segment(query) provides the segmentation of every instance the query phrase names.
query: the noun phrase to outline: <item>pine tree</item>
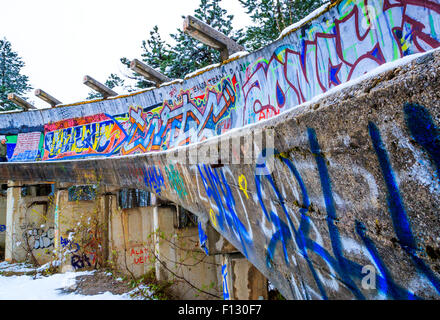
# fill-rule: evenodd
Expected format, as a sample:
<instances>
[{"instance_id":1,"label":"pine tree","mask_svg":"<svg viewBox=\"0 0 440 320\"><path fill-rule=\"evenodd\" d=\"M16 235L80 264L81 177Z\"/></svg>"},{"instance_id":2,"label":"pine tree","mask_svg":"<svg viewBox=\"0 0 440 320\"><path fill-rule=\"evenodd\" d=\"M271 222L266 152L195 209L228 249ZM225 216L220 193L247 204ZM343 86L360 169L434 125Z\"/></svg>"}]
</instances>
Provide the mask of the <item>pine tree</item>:
<instances>
[{"instance_id":1,"label":"pine tree","mask_svg":"<svg viewBox=\"0 0 440 320\"><path fill-rule=\"evenodd\" d=\"M111 89L114 89L118 87L123 87L128 91L133 91L130 89L125 88L125 81L122 79L116 74L112 73L107 79L104 84L106 86ZM100 93L94 91L90 91L88 95L87 100L94 99L98 99L103 97Z\"/></svg>"},{"instance_id":2,"label":"pine tree","mask_svg":"<svg viewBox=\"0 0 440 320\"><path fill-rule=\"evenodd\" d=\"M165 42L161 37L157 24L150 33L150 37L145 41L143 39L142 44L143 53L141 55L143 63L144 62L151 67L155 69L163 74L167 75L169 70L168 66L172 64L175 57L172 52L170 45ZM136 81L135 87L140 89L149 87L154 86L154 83L135 73L132 75L125 75L126 77L137 80ZM126 58L121 58L121 63L129 68L130 64L130 60Z\"/></svg>"},{"instance_id":3,"label":"pine tree","mask_svg":"<svg viewBox=\"0 0 440 320\"><path fill-rule=\"evenodd\" d=\"M307 16L311 12L327 2L323 0L239 0L242 5L247 11L255 25L247 28L245 34L245 42L247 47L252 50L256 50L273 41L278 37L283 29Z\"/></svg>"},{"instance_id":4,"label":"pine tree","mask_svg":"<svg viewBox=\"0 0 440 320\"><path fill-rule=\"evenodd\" d=\"M208 65L220 62L220 56L219 52L207 46L187 35L179 28L176 33L170 35L175 44L171 45L162 39L157 25L149 32L150 36L148 40L142 42L142 61L172 79L180 78L181 79L187 74ZM238 30L234 31L232 25L233 15L228 15L226 10L220 7L221 0L201 0L199 6L195 11L194 16L233 39L242 44L244 37L242 30ZM153 83L148 81L136 74L127 77L137 79L136 88L142 88L151 87ZM122 64L129 67L130 61L126 58L121 58Z\"/></svg>"},{"instance_id":5,"label":"pine tree","mask_svg":"<svg viewBox=\"0 0 440 320\"><path fill-rule=\"evenodd\" d=\"M5 37L3 40L0 40L0 110L9 110L20 109L18 107L7 99L8 93L14 93L21 96L33 88L28 83L29 80L27 76L20 73L25 64L16 52L12 51L11 44Z\"/></svg>"},{"instance_id":6,"label":"pine tree","mask_svg":"<svg viewBox=\"0 0 440 320\"><path fill-rule=\"evenodd\" d=\"M188 73L212 64L221 62L220 55L218 51L207 46L187 35L179 28L176 33L171 35L177 44L171 48L174 55L174 63L170 65L168 73L170 78L182 78ZM207 24L238 42L241 43L241 30L233 31L232 23L234 16L228 15L226 9L221 8L220 4L221 0L201 0L199 6L195 11L194 16Z\"/></svg>"}]
</instances>

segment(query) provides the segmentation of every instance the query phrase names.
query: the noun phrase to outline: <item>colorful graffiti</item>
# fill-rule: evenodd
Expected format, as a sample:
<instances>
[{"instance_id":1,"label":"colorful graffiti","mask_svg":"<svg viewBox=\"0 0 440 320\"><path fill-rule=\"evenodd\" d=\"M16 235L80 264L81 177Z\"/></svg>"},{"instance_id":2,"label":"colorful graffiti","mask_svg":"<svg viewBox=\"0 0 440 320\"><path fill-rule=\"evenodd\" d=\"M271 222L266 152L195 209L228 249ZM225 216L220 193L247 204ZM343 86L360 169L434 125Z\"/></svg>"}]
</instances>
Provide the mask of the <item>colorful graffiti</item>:
<instances>
[{"instance_id":1,"label":"colorful graffiti","mask_svg":"<svg viewBox=\"0 0 440 320\"><path fill-rule=\"evenodd\" d=\"M32 132L28 133L18 133L16 141L16 145L13 150L12 156L10 157L9 161L14 162L20 162L35 161L41 157L40 145L42 141L42 134L39 132Z\"/></svg>"},{"instance_id":2,"label":"colorful graffiti","mask_svg":"<svg viewBox=\"0 0 440 320\"><path fill-rule=\"evenodd\" d=\"M64 120L56 123L45 125L44 146L44 151L43 160L72 159L95 155L107 156L119 153L121 145L127 135L122 125L113 117L105 114L98 114L89 117Z\"/></svg>"},{"instance_id":3,"label":"colorful graffiti","mask_svg":"<svg viewBox=\"0 0 440 320\"><path fill-rule=\"evenodd\" d=\"M269 47L177 84L162 87L130 98L130 104L115 98L118 109L90 116L67 119L45 125L42 160L47 161L95 156L116 156L168 150L208 139L234 129L279 115L291 109L385 64L409 55L440 47L440 4L438 0L344 0L334 2L323 14L283 37ZM285 153L276 152L277 172L264 172L265 163L259 164L252 175L226 165L216 166L200 163L192 167L199 192L193 198L191 185L183 182L185 166L161 163L134 170L128 168L127 172L143 182L146 187L157 194L188 204L188 197L201 200L196 207L207 214L213 227L225 235L250 261L263 252L263 268L274 274L278 271L288 283L295 298L328 298L342 286L355 299L370 298L360 283L364 277L362 261L377 268L375 282L379 298L420 299L421 295L395 274L389 260L384 255L384 248L371 234L371 226L357 218L342 232L338 224L343 215L338 210L339 195L330 171L336 167L322 152L318 134L312 124L304 130L305 148L310 159L306 164ZM424 281L426 290L434 297L440 296L440 276L422 257L417 239L392 161L380 127L370 120L363 129L377 166L377 174L381 180L374 187L382 186L386 193L384 206L391 222L390 229L400 258L408 262L407 268ZM426 163L434 167L436 182L440 176L440 129L427 109L415 103L407 103L403 108L406 130L411 137L411 143L430 159ZM72 255L72 265L77 269L94 263L98 241L92 238L85 253ZM199 238L202 249L206 250L206 234L199 223ZM347 242L360 249L355 260L347 248ZM319 198L318 205L323 212L315 213L311 197ZM149 97L150 105L142 104L138 96ZM21 140L17 138L17 156L23 148ZM145 256L141 254L134 263L143 263ZM260 236L258 246L254 242L254 232ZM222 274L226 285L226 268L222 266ZM319 182L312 188L307 184L312 180ZM304 165L312 172L308 175L304 173ZM226 286L225 299L230 295ZM304 281L303 274L312 281ZM166 187L164 172L169 183ZM320 213L319 219L311 218Z\"/></svg>"},{"instance_id":4,"label":"colorful graffiti","mask_svg":"<svg viewBox=\"0 0 440 320\"><path fill-rule=\"evenodd\" d=\"M347 255L347 243L354 243L360 239L364 259L376 270L373 282L379 296L391 299L421 299L420 295L403 286L387 265L387 260L380 256L381 251L370 237L365 223L355 219L353 233L356 239L348 239L346 235L342 236L337 224L339 220L332 180L328 168L328 160L324 156L314 128L307 128L307 134L310 150L314 159L320 184L326 215L325 221L330 247L323 242L324 235L315 224L313 217L313 210L308 188L295 161L286 154L275 152L275 157L281 165L277 170L277 174L258 168L254 177L256 197L242 197L229 191L229 186L237 184L226 177L227 168L212 169L206 166L197 165L200 180L204 183L207 199L206 206L214 205L219 213L215 218L214 227L235 240L234 244L249 258L255 255L252 231L243 224L236 214L235 206L244 200L258 203L262 213L261 220L256 223L266 238L266 267L271 270L280 268L280 258L284 261L285 266L291 270L302 270L303 276L309 273L314 285L304 283L304 279L295 271L290 282L296 297L306 299L314 298L329 299L329 292L339 286L334 279L339 279L356 299L367 299L363 284L365 266ZM387 147L383 142L379 128L371 121L366 128L378 162L387 193L386 202L397 244L411 261L416 274L432 287L431 296L440 295L440 277L437 270L433 270L422 257L426 256L420 246L418 237L414 234L389 157ZM436 181L440 165L439 128L426 108L414 103L406 103L403 108L407 128L411 136L430 158L437 172L432 178ZM297 187L290 191L279 182L278 172L283 172L292 187L295 181ZM248 188L244 175L239 175L238 189L244 193ZM295 192L300 199L293 207L288 192ZM328 268L328 276L323 274L322 266L317 266L317 257L322 260L324 265Z\"/></svg>"},{"instance_id":5,"label":"colorful graffiti","mask_svg":"<svg viewBox=\"0 0 440 320\"><path fill-rule=\"evenodd\" d=\"M238 127L270 118L307 101L343 83L355 79L385 63L390 62L411 54L427 51L440 46L440 4L436 1L414 0L342 0L333 4L319 16L298 29L289 33L276 42L274 49L260 51L241 60L231 62L227 68L215 68L198 77L198 84L188 81L188 89L178 83L160 91L158 103L151 105L127 105L127 113L114 115L101 113L90 116L68 119L44 125L44 144L41 155L42 160L73 159L94 156L105 156L124 155L171 149L179 146L204 140ZM40 159L33 153L25 158L34 161Z\"/></svg>"},{"instance_id":6,"label":"colorful graffiti","mask_svg":"<svg viewBox=\"0 0 440 320\"><path fill-rule=\"evenodd\" d=\"M209 256L209 251L207 245L208 238L204 230L201 222L198 222L198 228L199 240L200 246L207 256L208 254Z\"/></svg>"},{"instance_id":7,"label":"colorful graffiti","mask_svg":"<svg viewBox=\"0 0 440 320\"><path fill-rule=\"evenodd\" d=\"M385 63L393 61L410 54L427 51L440 46L438 35L440 31L440 4L435 2L395 0L370 0L368 1L342 1L335 8L324 14L321 18L315 19L299 30L290 34L283 39L284 44L276 48L269 59L261 57L252 63L246 70L245 80L242 87L244 97L243 118L257 121L265 117L262 111L269 110L274 114L310 100L340 84L357 78Z\"/></svg>"},{"instance_id":8,"label":"colorful graffiti","mask_svg":"<svg viewBox=\"0 0 440 320\"><path fill-rule=\"evenodd\" d=\"M165 171L169 181L170 186L175 190L180 198L183 198L188 195L188 194L183 181L179 173L175 168L173 164L169 164L171 165L165 167Z\"/></svg>"},{"instance_id":9,"label":"colorful graffiti","mask_svg":"<svg viewBox=\"0 0 440 320\"><path fill-rule=\"evenodd\" d=\"M144 181L146 186L152 189L156 194L160 195L161 193L162 188L165 188L164 175L163 177L162 171L160 167L151 166L145 168L144 177Z\"/></svg>"}]
</instances>

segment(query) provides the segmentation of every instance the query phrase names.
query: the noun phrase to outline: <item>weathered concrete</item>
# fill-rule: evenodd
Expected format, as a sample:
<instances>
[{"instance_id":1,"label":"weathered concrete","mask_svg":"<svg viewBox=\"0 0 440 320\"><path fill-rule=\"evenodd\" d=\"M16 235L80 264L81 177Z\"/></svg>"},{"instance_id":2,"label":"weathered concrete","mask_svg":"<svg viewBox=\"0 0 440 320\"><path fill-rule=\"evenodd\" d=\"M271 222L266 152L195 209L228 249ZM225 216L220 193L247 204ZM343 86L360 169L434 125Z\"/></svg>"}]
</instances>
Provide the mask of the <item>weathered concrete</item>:
<instances>
[{"instance_id":1,"label":"weathered concrete","mask_svg":"<svg viewBox=\"0 0 440 320\"><path fill-rule=\"evenodd\" d=\"M50 261L53 253L55 233L54 230L54 211L50 199L47 195L41 195L37 194L37 185L26 186L29 188L25 194L22 193L23 183L8 183L6 216L5 255L5 261L29 261L40 265Z\"/></svg>"},{"instance_id":2,"label":"weathered concrete","mask_svg":"<svg viewBox=\"0 0 440 320\"><path fill-rule=\"evenodd\" d=\"M431 149L420 140L413 123L438 117L439 71L440 64L439 53L435 53L327 97L314 104L307 105L250 128L276 128L275 148L279 153L272 176L256 175L254 165L234 165L213 169L205 165L173 165L182 180L186 195L181 199L168 176L163 175L161 197L169 199L195 213L210 220L210 209L214 208L216 220L222 219L224 223L214 227L237 248L288 298L313 298L319 296L316 282L328 285L324 291L329 298L349 298L356 297L353 285L348 286L342 267L344 260L350 276L363 296L373 298L384 295L390 297L401 295L408 297L409 291L426 298L438 297L433 286L419 287L418 279L423 275L414 260L422 264L435 275L439 233L435 205L439 200L435 180L424 180L435 175L435 158L430 157ZM58 179L79 183L93 178L110 185L145 187L148 167L164 173L170 165L167 152L118 158L42 163L11 163L0 166L1 174L19 180L39 176L44 180ZM405 217L403 223L411 222L411 234L419 235L421 250L414 257L402 246L403 232L390 200L405 204ZM361 289L362 267L367 265L386 266L386 276L378 276L377 284L382 286L379 291ZM221 187L229 187L231 193L217 199L207 196L205 189ZM235 214L243 226L226 224L224 213ZM392 177L399 177L398 184L391 179L382 151L392 160ZM307 259L303 263L304 254L297 255L301 241L307 241ZM302 240L295 235L301 223L309 229ZM247 180L246 197L237 180L242 174ZM227 204L225 196L235 199L235 208L218 210ZM397 288L395 292L384 291L382 278ZM381 145L375 128L379 128L381 138L386 148L374 148ZM226 182L210 178L224 173ZM180 149L191 151L209 142ZM233 133L243 136L248 135L248 128ZM306 283L306 287L295 288L296 281ZM412 118L412 113L417 111L423 118ZM389 198L398 189L399 198Z\"/></svg>"},{"instance_id":3,"label":"weathered concrete","mask_svg":"<svg viewBox=\"0 0 440 320\"><path fill-rule=\"evenodd\" d=\"M198 235L197 226L175 229L176 205L159 205L154 207L154 211L153 215L155 250L157 258L155 262L156 276L159 281L170 281L173 283L171 288L175 295L181 299L217 299L221 297L221 283L218 271L219 262L216 258L211 256L207 257L199 248Z\"/></svg>"},{"instance_id":4,"label":"weathered concrete","mask_svg":"<svg viewBox=\"0 0 440 320\"><path fill-rule=\"evenodd\" d=\"M242 254L227 254L223 256L222 270L223 284L223 294L225 300L268 300L268 281Z\"/></svg>"},{"instance_id":5,"label":"weathered concrete","mask_svg":"<svg viewBox=\"0 0 440 320\"><path fill-rule=\"evenodd\" d=\"M378 14L363 20L363 2L335 1L320 16L287 33L279 40L261 50L193 75L180 82L129 95L30 112L0 115L0 134L12 135L37 132L44 133L44 146L40 149L42 161L0 164L0 179L20 181L59 181L77 184L99 181L107 185L145 189L196 214L204 224L208 223L236 248L288 299L408 299L417 298L438 299L440 294L440 233L437 208L439 203L439 131L440 53L436 51L339 91L330 91L337 85L355 79L385 63L440 46L439 1L368 2ZM219 148L212 136L242 140L255 136L260 129L269 141L273 131L274 145L252 145L256 152L230 141L225 150ZM232 158L250 161L233 164L223 155L226 150ZM199 151L211 152L211 158L194 158ZM274 147L275 157L262 157ZM406 37L407 27L413 36ZM259 162L249 155L260 156Z\"/></svg>"},{"instance_id":6,"label":"weathered concrete","mask_svg":"<svg viewBox=\"0 0 440 320\"><path fill-rule=\"evenodd\" d=\"M6 193L8 193L3 191L5 190L1 190L0 193L0 259L4 259L5 248L6 234L6 212L7 200Z\"/></svg>"}]
</instances>

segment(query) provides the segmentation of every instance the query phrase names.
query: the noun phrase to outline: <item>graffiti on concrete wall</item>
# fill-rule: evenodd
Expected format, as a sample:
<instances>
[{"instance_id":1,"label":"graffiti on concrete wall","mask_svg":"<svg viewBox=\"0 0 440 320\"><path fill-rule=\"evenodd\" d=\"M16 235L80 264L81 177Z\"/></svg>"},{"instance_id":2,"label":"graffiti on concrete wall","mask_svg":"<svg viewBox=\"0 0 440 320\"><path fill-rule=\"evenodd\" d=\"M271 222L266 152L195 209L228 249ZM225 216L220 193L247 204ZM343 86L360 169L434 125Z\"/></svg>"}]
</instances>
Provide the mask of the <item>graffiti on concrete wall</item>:
<instances>
[{"instance_id":1,"label":"graffiti on concrete wall","mask_svg":"<svg viewBox=\"0 0 440 320\"><path fill-rule=\"evenodd\" d=\"M152 166L145 168L144 177L144 181L146 186L150 188L156 193L160 196L162 188L165 188L165 184L164 177L162 171L160 167Z\"/></svg>"},{"instance_id":2,"label":"graffiti on concrete wall","mask_svg":"<svg viewBox=\"0 0 440 320\"><path fill-rule=\"evenodd\" d=\"M61 235L60 239L60 243L62 247L62 248L66 248L69 252L74 253L78 252L80 249L80 245L77 243L73 241L68 238L63 238Z\"/></svg>"},{"instance_id":3,"label":"graffiti on concrete wall","mask_svg":"<svg viewBox=\"0 0 440 320\"><path fill-rule=\"evenodd\" d=\"M90 259L87 254L83 253L81 254L73 254L71 257L71 264L74 269L74 270L86 268L92 266Z\"/></svg>"},{"instance_id":4,"label":"graffiti on concrete wall","mask_svg":"<svg viewBox=\"0 0 440 320\"><path fill-rule=\"evenodd\" d=\"M198 230L199 240L200 246L207 256L208 254L209 256L209 251L207 245L208 238L207 235L203 229L202 223L200 222L198 222Z\"/></svg>"},{"instance_id":5,"label":"graffiti on concrete wall","mask_svg":"<svg viewBox=\"0 0 440 320\"><path fill-rule=\"evenodd\" d=\"M224 264L221 269L222 274L223 292L223 299L225 300L229 300L230 298L227 279L228 277L227 266L228 265Z\"/></svg>"},{"instance_id":6,"label":"graffiti on concrete wall","mask_svg":"<svg viewBox=\"0 0 440 320\"><path fill-rule=\"evenodd\" d=\"M201 75L197 79L216 79L199 88L190 78L181 85L172 85L159 89L161 98L156 105L126 105L127 114L117 115L99 114L82 118L73 118L45 125L43 160L73 159L94 156L130 155L154 151L168 150L204 140L232 129L270 118L320 95L343 83L356 79L384 64L414 53L423 52L440 46L440 5L438 1L412 0L338 1L324 13L265 49ZM374 266L377 271L375 282L380 297L400 299L420 299L411 287L404 287L402 280L392 270L380 244L374 241L365 221L353 221L352 229L342 234L338 225L342 215L337 209L340 198L329 170L336 170L336 163L330 163L322 152L318 133L310 126L304 134L312 160L306 164L289 155L276 153L278 171L271 173L260 170L252 176L226 166L214 167L201 163L194 166L199 196L213 226L222 233L249 259L255 258L254 231L263 235L264 259L265 268L275 272L278 267L291 272L288 281L295 298L330 298L332 293L343 289L357 299L365 299L367 295L362 285L364 261ZM375 155L381 180L370 184L370 188L378 194L377 185L385 185L386 204L396 245L413 273L424 279L427 290L433 296L440 296L439 274L424 261L418 234L414 232L387 145L377 124L370 122L364 129ZM440 178L439 128L425 107L409 102L403 108L406 128L413 142L430 159L423 164L435 167L435 182ZM140 175L148 188L158 194L176 192L182 202L192 191L183 181L184 174L179 166L149 165ZM74 268L82 268L93 263L93 250L71 256ZM312 201L318 195L324 211L320 219L316 219ZM248 207L256 209L260 215L256 229L249 221ZM364 168L352 166L367 181L376 179ZM319 180L320 190L312 190L306 183L310 176ZM313 280L307 283L297 279L302 274ZM38 242L38 246L49 243L44 239ZM170 185L165 187L165 174ZM311 176L304 174L307 167ZM353 250L359 255L354 259Z\"/></svg>"},{"instance_id":7,"label":"graffiti on concrete wall","mask_svg":"<svg viewBox=\"0 0 440 320\"><path fill-rule=\"evenodd\" d=\"M280 268L280 259L288 270L302 270L303 276L295 280L298 271L292 271L292 277L289 281L297 298L316 298L329 299L329 293L340 290L341 284L357 299L366 299L365 272L366 265L361 263L351 252L356 251L375 271L373 282L379 297L395 299L421 299L420 295L414 293L413 289L401 283L399 276L394 274L388 265L387 257L381 254L383 249L371 238L370 232L378 230L369 230L365 222L356 219L353 224L352 236L341 235L338 225L340 218L337 211L337 203L342 195L336 195L329 169L333 169L323 154L316 132L313 128L308 128L306 132L314 162L314 169L320 182L322 200L324 205L326 218L321 222L312 217L316 214L310 196L310 190L303 177L304 163L297 161L286 153L274 153L279 166L273 171L256 170L254 177L239 176L237 182L232 175L227 175L228 167L214 169L205 165L197 165L196 171L205 189L205 193L200 195L200 199L205 199L205 207L211 207L210 218L213 226L234 241L234 245L251 260L254 253L252 230L246 223L246 210L235 210L236 205L244 201L247 208L257 204L261 211L261 219L256 223L265 237L265 258L266 268L274 270ZM436 257L436 249L429 245L423 245L423 238L414 233L390 159L388 147L384 142L379 128L371 121L365 128L376 156L386 193L386 205L395 237L395 242L401 249L415 274L426 281L424 289L432 296L440 296L440 278L437 270L433 270L426 261L427 257ZM438 182L440 166L440 129L426 108L414 103L406 103L402 109L407 129L412 138L431 161L435 170L431 179ZM252 197L247 196L250 181L254 181L256 195ZM308 275L314 283L304 283L304 275ZM232 193L229 186L234 186L242 192ZM372 179L367 172L362 172L366 180ZM323 274L322 264L329 269ZM322 261L319 268L316 261ZM306 170L311 170L309 163ZM328 239L329 246L323 239ZM376 229L379 223L376 219Z\"/></svg>"},{"instance_id":8,"label":"graffiti on concrete wall","mask_svg":"<svg viewBox=\"0 0 440 320\"><path fill-rule=\"evenodd\" d=\"M438 34L440 30L440 4L435 2L413 1L373 0L375 1L343 1L321 18L315 19L299 30L288 35L282 40L283 44L276 48L270 57L262 57L253 62L246 70L245 80L242 87L244 97L243 118L257 120L267 118L262 112L267 110L276 115L282 110L305 102L340 84L359 77L385 63L393 61L410 54L427 51L440 45Z\"/></svg>"},{"instance_id":9,"label":"graffiti on concrete wall","mask_svg":"<svg viewBox=\"0 0 440 320\"><path fill-rule=\"evenodd\" d=\"M187 80L189 89L177 84L162 88L159 95L161 101L154 105L127 105L127 113L114 115L100 113L95 115L49 123L44 126L44 144L42 160L71 159L93 156L124 155L169 149L203 140L241 126L272 117L283 111L305 102L345 82L355 79L387 62L391 62L408 55L426 51L440 46L440 4L436 1L414 0L343 0L333 4L319 16L298 29L289 32L268 49L229 63L226 67L216 68L201 75L198 84Z\"/></svg>"},{"instance_id":10,"label":"graffiti on concrete wall","mask_svg":"<svg viewBox=\"0 0 440 320\"><path fill-rule=\"evenodd\" d=\"M132 258L135 265L138 264L142 264L153 261L152 260L151 257L149 253L149 249L144 247L141 247L137 248L132 248L130 252L130 258Z\"/></svg>"},{"instance_id":11,"label":"graffiti on concrete wall","mask_svg":"<svg viewBox=\"0 0 440 320\"><path fill-rule=\"evenodd\" d=\"M45 125L44 148L43 160L70 159L78 158L88 156L94 156L99 155L106 156L118 153L122 142L126 138L126 133L123 127L117 120L110 116L105 114L98 114L93 116L82 118L69 119L58 122Z\"/></svg>"},{"instance_id":12,"label":"graffiti on concrete wall","mask_svg":"<svg viewBox=\"0 0 440 320\"><path fill-rule=\"evenodd\" d=\"M50 227L46 229L40 227L35 227L35 224L28 224L20 227L24 229L23 234L23 238L29 245L31 249L46 249L54 246L54 241L55 235L54 228Z\"/></svg>"},{"instance_id":13,"label":"graffiti on concrete wall","mask_svg":"<svg viewBox=\"0 0 440 320\"><path fill-rule=\"evenodd\" d=\"M170 149L219 135L231 129L272 117L283 111L310 100L340 84L359 77L383 64L413 53L423 52L440 46L440 4L434 1L410 0L381 0L359 1L341 1L332 8L301 28L288 34L279 41L276 48L250 61L246 61L244 70L239 67L240 62L231 62L230 73L220 77L213 77L210 73L226 71L212 71L200 77L209 77L203 87L193 86L188 89L173 87L167 89L170 99L153 106L128 106L127 114L114 116L102 114L80 118L69 119L45 125L44 150L43 160L67 159L99 155L103 156L124 155Z\"/></svg>"},{"instance_id":14,"label":"graffiti on concrete wall","mask_svg":"<svg viewBox=\"0 0 440 320\"><path fill-rule=\"evenodd\" d=\"M165 167L166 176L167 175L170 186L175 190L180 198L183 198L188 195L188 194L183 181L179 173L176 169L173 164L171 164Z\"/></svg>"},{"instance_id":15,"label":"graffiti on concrete wall","mask_svg":"<svg viewBox=\"0 0 440 320\"><path fill-rule=\"evenodd\" d=\"M28 133L19 133L17 136L16 145L10 158L9 161L16 162L35 161L41 157L40 144L42 136L41 132L32 132Z\"/></svg>"}]
</instances>

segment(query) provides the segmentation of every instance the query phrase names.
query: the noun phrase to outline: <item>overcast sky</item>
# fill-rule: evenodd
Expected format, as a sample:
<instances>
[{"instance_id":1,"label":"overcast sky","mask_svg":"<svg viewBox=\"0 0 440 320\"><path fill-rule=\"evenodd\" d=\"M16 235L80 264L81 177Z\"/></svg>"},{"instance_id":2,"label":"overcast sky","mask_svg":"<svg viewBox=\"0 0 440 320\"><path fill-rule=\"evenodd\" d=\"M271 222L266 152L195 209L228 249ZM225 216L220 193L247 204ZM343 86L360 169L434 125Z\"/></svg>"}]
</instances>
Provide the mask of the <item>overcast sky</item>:
<instances>
[{"instance_id":1,"label":"overcast sky","mask_svg":"<svg viewBox=\"0 0 440 320\"><path fill-rule=\"evenodd\" d=\"M38 88L44 90L64 103L70 103L85 100L90 89L82 83L83 75L89 75L104 83L110 73L119 73L122 69L119 59L124 56L129 59L140 58L142 40L146 39L154 25L158 25L163 39L171 41L169 34L182 27L183 22L182 15L193 14L201 0L77 0L73 1L63 0L1 0L0 37L4 37L11 42L13 50L19 54L25 63L22 73L28 76L33 89L28 96L36 107L47 107L48 104L35 97L33 91ZM234 15L233 28L240 28L250 24L250 20L238 0L222 0L222 6Z\"/></svg>"}]
</instances>

